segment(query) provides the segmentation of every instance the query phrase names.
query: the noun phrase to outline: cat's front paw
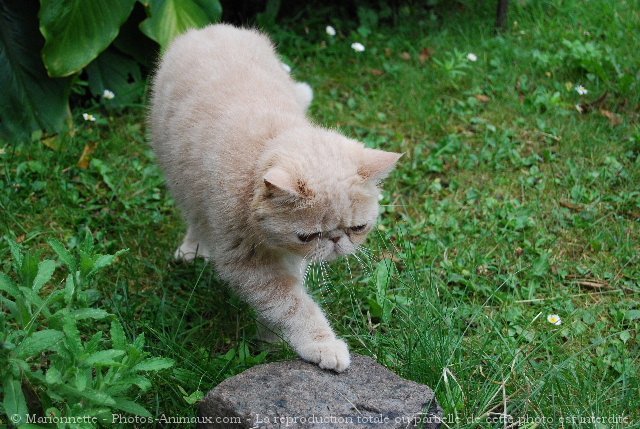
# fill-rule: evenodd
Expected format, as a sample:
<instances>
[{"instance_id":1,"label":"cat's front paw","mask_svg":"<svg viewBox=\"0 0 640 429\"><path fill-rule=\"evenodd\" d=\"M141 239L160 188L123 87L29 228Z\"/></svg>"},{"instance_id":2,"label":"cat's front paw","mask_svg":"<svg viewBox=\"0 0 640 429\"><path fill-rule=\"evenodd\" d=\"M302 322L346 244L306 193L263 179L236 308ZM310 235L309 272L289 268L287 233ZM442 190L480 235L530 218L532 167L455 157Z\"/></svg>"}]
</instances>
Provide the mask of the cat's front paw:
<instances>
[{"instance_id":1,"label":"cat's front paw","mask_svg":"<svg viewBox=\"0 0 640 429\"><path fill-rule=\"evenodd\" d=\"M299 354L302 359L318 364L320 368L333 370L337 372L342 372L348 368L350 364L350 357L348 348L345 342L339 339L334 339L325 341L308 343L299 349Z\"/></svg>"}]
</instances>

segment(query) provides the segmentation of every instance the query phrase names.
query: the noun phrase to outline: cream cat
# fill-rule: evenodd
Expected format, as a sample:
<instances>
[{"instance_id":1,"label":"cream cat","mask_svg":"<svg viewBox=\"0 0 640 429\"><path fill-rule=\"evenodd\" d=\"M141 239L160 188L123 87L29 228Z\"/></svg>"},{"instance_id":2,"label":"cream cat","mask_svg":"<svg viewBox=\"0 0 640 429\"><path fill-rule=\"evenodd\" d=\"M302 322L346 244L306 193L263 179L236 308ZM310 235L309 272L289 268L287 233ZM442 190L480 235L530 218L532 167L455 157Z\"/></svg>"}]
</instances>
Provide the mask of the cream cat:
<instances>
[{"instance_id":1,"label":"cream cat","mask_svg":"<svg viewBox=\"0 0 640 429\"><path fill-rule=\"evenodd\" d=\"M322 311L306 292L303 283L306 267L311 261L328 260L355 252L374 225L378 214L378 184L393 168L400 154L366 148L360 143L311 123L305 114L312 97L310 86L292 80L281 64L269 39L258 31L236 28L229 25L215 25L199 30L192 30L174 40L164 56L154 79L150 118L152 144L166 175L167 183L188 224L188 231L176 254L177 258L191 260L197 255L210 259L221 277L255 308L263 321L282 335L302 358L338 372L345 370L351 363L347 345L336 337Z\"/></svg>"}]
</instances>

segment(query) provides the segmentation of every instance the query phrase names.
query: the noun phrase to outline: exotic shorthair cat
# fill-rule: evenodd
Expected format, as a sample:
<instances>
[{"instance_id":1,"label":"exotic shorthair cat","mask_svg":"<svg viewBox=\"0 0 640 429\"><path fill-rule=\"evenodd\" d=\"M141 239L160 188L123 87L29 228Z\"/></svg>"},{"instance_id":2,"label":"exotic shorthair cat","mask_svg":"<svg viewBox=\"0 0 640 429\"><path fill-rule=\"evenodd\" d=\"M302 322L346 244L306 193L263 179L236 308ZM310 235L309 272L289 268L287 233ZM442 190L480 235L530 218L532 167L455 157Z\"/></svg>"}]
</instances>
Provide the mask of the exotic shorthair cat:
<instances>
[{"instance_id":1,"label":"exotic shorthair cat","mask_svg":"<svg viewBox=\"0 0 640 429\"><path fill-rule=\"evenodd\" d=\"M307 293L303 284L306 267L311 262L332 259L355 252L375 224L378 213L378 184L393 168L401 155L369 148L334 131L316 126L305 115L312 98L311 88L306 83L296 83L284 69L268 37L255 30L241 29L228 25L213 25L200 30L192 30L177 38L164 55L154 78L150 117L152 145L166 175L167 183L188 224L186 236L176 252L176 258L189 261L198 255L211 260L220 276L256 310L263 321L285 339L303 359L316 363L322 368L343 372L351 363L347 344L336 337L322 311Z\"/></svg>"}]
</instances>

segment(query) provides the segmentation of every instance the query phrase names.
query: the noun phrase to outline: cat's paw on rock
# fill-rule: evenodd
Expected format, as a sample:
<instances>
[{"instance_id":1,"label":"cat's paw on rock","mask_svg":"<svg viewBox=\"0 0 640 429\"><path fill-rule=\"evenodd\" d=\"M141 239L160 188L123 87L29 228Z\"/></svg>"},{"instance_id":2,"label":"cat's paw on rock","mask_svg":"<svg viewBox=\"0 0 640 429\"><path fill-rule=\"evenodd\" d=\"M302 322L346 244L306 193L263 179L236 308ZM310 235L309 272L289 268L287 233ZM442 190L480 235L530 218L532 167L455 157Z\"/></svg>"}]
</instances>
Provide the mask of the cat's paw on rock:
<instances>
[{"instance_id":1,"label":"cat's paw on rock","mask_svg":"<svg viewBox=\"0 0 640 429\"><path fill-rule=\"evenodd\" d=\"M350 356L348 348L345 342L339 339L333 339L327 341L317 342L313 342L306 344L298 351L300 356L305 360L318 364L320 368L325 369L333 370L337 372L342 372L348 368L350 364Z\"/></svg>"}]
</instances>

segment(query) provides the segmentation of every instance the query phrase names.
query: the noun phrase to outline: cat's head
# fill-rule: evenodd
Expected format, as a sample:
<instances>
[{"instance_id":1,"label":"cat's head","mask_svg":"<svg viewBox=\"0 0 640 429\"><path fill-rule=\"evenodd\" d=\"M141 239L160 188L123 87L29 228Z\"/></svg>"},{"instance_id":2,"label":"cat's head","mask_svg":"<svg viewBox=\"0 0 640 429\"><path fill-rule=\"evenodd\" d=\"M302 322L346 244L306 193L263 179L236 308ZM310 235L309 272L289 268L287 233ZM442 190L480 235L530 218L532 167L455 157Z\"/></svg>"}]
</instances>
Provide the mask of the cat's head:
<instances>
[{"instance_id":1,"label":"cat's head","mask_svg":"<svg viewBox=\"0 0 640 429\"><path fill-rule=\"evenodd\" d=\"M292 132L282 136L275 146L279 149L270 155L254 201L255 219L266 245L305 257L309 260L332 260L339 256L354 253L375 225L379 210L379 184L394 167L401 154L366 148L361 144L334 132L323 130L311 132Z\"/></svg>"}]
</instances>

